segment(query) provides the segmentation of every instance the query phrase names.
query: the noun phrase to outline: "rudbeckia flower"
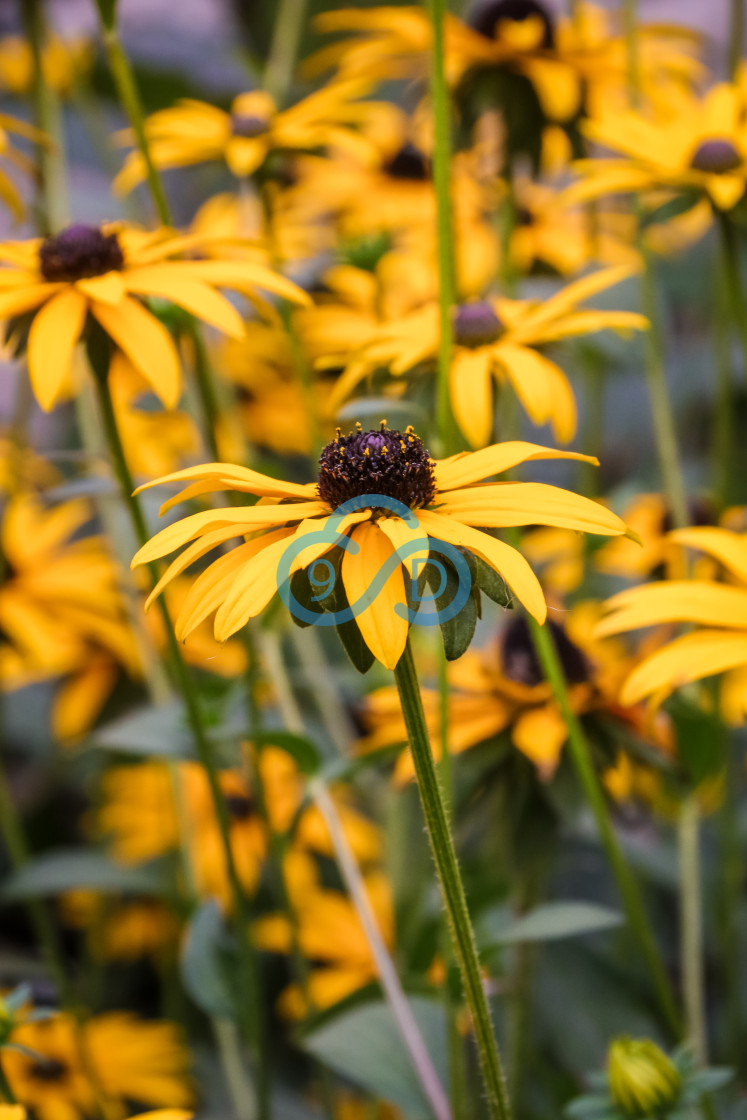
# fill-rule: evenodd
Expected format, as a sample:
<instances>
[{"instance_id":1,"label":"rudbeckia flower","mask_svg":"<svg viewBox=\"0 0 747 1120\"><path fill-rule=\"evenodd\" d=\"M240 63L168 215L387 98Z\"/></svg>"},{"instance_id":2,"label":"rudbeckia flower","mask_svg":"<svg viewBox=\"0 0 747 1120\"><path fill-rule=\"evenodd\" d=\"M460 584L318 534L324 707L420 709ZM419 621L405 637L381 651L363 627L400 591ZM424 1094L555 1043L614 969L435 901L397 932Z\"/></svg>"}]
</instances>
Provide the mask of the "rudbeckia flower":
<instances>
[{"instance_id":1,"label":"rudbeckia flower","mask_svg":"<svg viewBox=\"0 0 747 1120\"><path fill-rule=\"evenodd\" d=\"M659 493L640 493L623 509L623 518L638 540L609 541L594 553L593 561L596 569L604 574L634 580L650 577L682 578L686 574L683 550L671 538L672 520L671 509L665 496ZM707 526L717 524L716 508L704 497L692 499L688 502L688 520L691 526Z\"/></svg>"},{"instance_id":2,"label":"rudbeckia flower","mask_svg":"<svg viewBox=\"0 0 747 1120\"><path fill-rule=\"evenodd\" d=\"M187 1109L192 1104L193 1094L189 1076L189 1056L178 1028L171 1022L137 1020L130 1012L114 1011L89 1019L79 1028L72 1016L65 1013L54 1014L42 1020L21 1022L12 1032L10 1041L32 1053L24 1053L5 1048L0 1051L0 1063L17 1099L33 1110L38 1120L81 1120L96 1113L97 1094L102 1091L120 1111L125 1101L174 1109ZM85 1048L85 1064L81 1057L81 1040ZM95 1086L88 1073L91 1067L95 1074Z\"/></svg>"},{"instance_id":3,"label":"rudbeckia flower","mask_svg":"<svg viewBox=\"0 0 747 1120\"><path fill-rule=\"evenodd\" d=\"M215 560L198 576L174 623L180 641L215 610L215 635L223 641L263 611L278 589L282 563L293 555L287 576L309 567L336 548L339 539L351 537L341 559L341 577L347 601L358 609L355 620L370 654L392 670L405 649L409 628L403 563L411 573L416 567L415 557L427 557L431 539L468 549L501 574L516 596L540 623L546 618L546 603L537 579L521 553L482 530L543 523L611 536L626 532L625 524L605 507L563 489L542 484L509 482L480 484L484 479L536 458L588 458L523 442L510 442L435 462L415 432L388 430L383 422L380 430L339 435L322 450L318 482L302 485L272 478L231 464L210 464L181 471L150 483L187 482L187 488L164 505L163 511L186 498L226 489L259 497L257 505L209 510L190 516L162 530L135 554L133 566L159 559L188 544L158 582L149 602L189 565L230 540L242 536L245 542ZM383 565L394 564L378 595L369 589ZM336 515L337 507L350 500L363 506L352 512ZM407 521L385 505L389 501L411 514Z\"/></svg>"},{"instance_id":4,"label":"rudbeckia flower","mask_svg":"<svg viewBox=\"0 0 747 1120\"><path fill-rule=\"evenodd\" d=\"M370 145L358 131L376 105L359 100L368 92L369 84L359 81L330 83L287 109L279 111L271 95L259 89L235 97L229 112L205 102L185 99L170 108L156 112L146 120L146 133L153 162L162 169L190 166L208 161L224 161L233 175L242 180L258 171L272 152L312 151L334 144L337 148L367 155L372 151ZM139 152L131 152L113 185L118 192L127 193L147 177L144 162Z\"/></svg>"},{"instance_id":5,"label":"rudbeckia flower","mask_svg":"<svg viewBox=\"0 0 747 1120\"><path fill-rule=\"evenodd\" d=\"M625 331L647 329L648 321L639 314L625 311L579 310L577 305L633 274L631 268L620 267L599 271L571 284L545 301L492 298L462 303L453 309L454 342L450 376L450 395L456 421L472 447L480 448L490 441L494 417L493 381L510 384L534 424L551 423L557 440L568 443L576 433L577 415L573 391L562 369L537 349L545 344L606 329ZM427 363L434 369L439 346L439 307L435 300L397 322L382 325L352 354L327 357L324 365L346 365L331 395L330 408L337 408L366 376L384 368L397 378Z\"/></svg>"},{"instance_id":6,"label":"rudbeckia flower","mask_svg":"<svg viewBox=\"0 0 747 1120\"><path fill-rule=\"evenodd\" d=\"M693 192L695 205L698 197L707 199L716 210L729 211L741 200L747 183L747 124L744 117L744 94L736 84L721 83L713 87L701 98L684 90L670 97L665 108L649 115L631 110L607 113L600 118L586 122L583 127L590 139L617 154L619 158L599 158L577 161L573 167L583 178L566 192L569 199L588 200L614 194L665 189L679 193Z\"/></svg>"},{"instance_id":7,"label":"rudbeckia flower","mask_svg":"<svg viewBox=\"0 0 747 1120\"><path fill-rule=\"evenodd\" d=\"M243 336L243 321L237 310L216 288L231 288L257 301L256 287L298 303L308 302L308 297L290 281L251 261L171 259L201 245L199 238L178 235L167 229L150 232L115 225L93 226L77 224L52 237L0 243L0 261L8 267L0 269L0 318L7 319L34 312L28 335L27 359L32 386L41 407L49 411L67 388L74 348L82 337L89 314L126 355L166 407L175 407L181 391L181 373L177 349L166 327L143 305L142 296L167 300L233 337Z\"/></svg>"},{"instance_id":8,"label":"rudbeckia flower","mask_svg":"<svg viewBox=\"0 0 747 1120\"><path fill-rule=\"evenodd\" d=\"M722 700L725 713L731 722L743 723L747 714L747 537L720 528L697 527L673 531L668 539L677 545L695 549L716 561L728 573L730 584L720 583L713 580L683 579L647 584L618 593L606 602L610 614L597 626L597 636L603 636L648 627L683 623L698 627L664 644L639 664L624 684L621 695L623 703L634 703L646 697L654 697L659 701L678 688L717 674L724 674Z\"/></svg>"}]
</instances>

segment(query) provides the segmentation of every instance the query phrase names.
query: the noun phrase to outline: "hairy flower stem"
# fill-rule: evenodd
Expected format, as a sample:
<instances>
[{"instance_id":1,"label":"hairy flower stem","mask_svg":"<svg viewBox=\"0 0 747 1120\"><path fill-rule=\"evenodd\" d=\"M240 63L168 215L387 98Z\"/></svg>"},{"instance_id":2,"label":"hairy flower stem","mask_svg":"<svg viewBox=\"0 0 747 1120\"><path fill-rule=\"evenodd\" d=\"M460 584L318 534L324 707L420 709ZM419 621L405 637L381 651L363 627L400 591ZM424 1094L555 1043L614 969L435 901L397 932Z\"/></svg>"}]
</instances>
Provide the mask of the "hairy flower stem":
<instances>
[{"instance_id":1,"label":"hairy flower stem","mask_svg":"<svg viewBox=\"0 0 747 1120\"><path fill-rule=\"evenodd\" d=\"M506 1084L481 973L480 963L453 840L429 740L416 669L409 640L394 672L405 722L427 830L445 904L455 954L462 978L465 995L471 1014L489 1113L493 1120L509 1120L511 1111Z\"/></svg>"},{"instance_id":2,"label":"hairy flower stem","mask_svg":"<svg viewBox=\"0 0 747 1120\"><path fill-rule=\"evenodd\" d=\"M429 0L433 33L431 86L434 126L433 176L437 211L437 234L439 281L439 339L436 398L436 429L439 456L443 457L453 453L456 437L455 426L450 406L449 384L453 334L452 309L456 300L456 287L450 177L451 135L450 105L445 73L444 25L446 13L446 0Z\"/></svg>"},{"instance_id":3,"label":"hairy flower stem","mask_svg":"<svg viewBox=\"0 0 747 1120\"><path fill-rule=\"evenodd\" d=\"M681 905L681 934L682 988L687 1038L699 1063L704 1066L707 1061L703 964L703 939L701 905L701 875L699 841L699 823L700 813L696 792L685 797L680 805L678 820L679 882Z\"/></svg>"},{"instance_id":4,"label":"hairy flower stem","mask_svg":"<svg viewBox=\"0 0 747 1120\"><path fill-rule=\"evenodd\" d=\"M540 625L530 618L529 623L536 651L545 676L550 684L568 730L568 744L572 759L596 822L602 844L616 880L631 927L640 945L643 957L651 978L658 1003L666 1023L676 1037L680 1036L682 1028L681 1020L667 975L648 921L639 888L624 856L615 832L605 797L594 768L585 734L572 708L562 667L552 635L548 627Z\"/></svg>"},{"instance_id":5,"label":"hairy flower stem","mask_svg":"<svg viewBox=\"0 0 747 1120\"><path fill-rule=\"evenodd\" d=\"M250 908L238 874L231 844L229 812L220 786L218 770L212 746L207 735L191 675L184 661L169 612L163 598L159 597L158 602L167 639L171 668L176 686L185 706L185 712L199 760L205 772L218 825L234 907L239 966L240 1008L242 1030L254 1053L256 1072L258 1115L262 1120L270 1115L267 1055L263 1028L259 970L255 952L250 938L251 920ZM141 503L133 493L135 487L125 456L108 387L106 362L102 363L89 347L102 422L114 470L130 517L137 542L142 546L150 538ZM154 563L147 566L153 585L158 581L158 570Z\"/></svg>"}]
</instances>

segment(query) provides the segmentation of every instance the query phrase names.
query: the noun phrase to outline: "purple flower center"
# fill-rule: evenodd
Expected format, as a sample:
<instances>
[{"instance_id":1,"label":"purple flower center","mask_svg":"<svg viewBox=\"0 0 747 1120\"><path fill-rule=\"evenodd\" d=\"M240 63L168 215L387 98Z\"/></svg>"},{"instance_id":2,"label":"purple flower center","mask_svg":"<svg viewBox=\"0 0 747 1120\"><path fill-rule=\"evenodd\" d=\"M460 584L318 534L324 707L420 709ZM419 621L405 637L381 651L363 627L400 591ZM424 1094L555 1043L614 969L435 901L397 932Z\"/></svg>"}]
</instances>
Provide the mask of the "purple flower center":
<instances>
[{"instance_id":1,"label":"purple flower center","mask_svg":"<svg viewBox=\"0 0 747 1120\"><path fill-rule=\"evenodd\" d=\"M505 676L523 685L534 687L545 680L525 617L520 616L513 619L503 631L501 645L502 670ZM590 667L586 656L571 640L564 629L554 621L547 621L559 655L566 679L571 685L589 681Z\"/></svg>"},{"instance_id":2,"label":"purple flower center","mask_svg":"<svg viewBox=\"0 0 747 1120\"><path fill-rule=\"evenodd\" d=\"M242 821L248 819L252 814L254 810L254 805L251 799L247 796L239 794L233 794L226 796L225 801L227 810L231 819L237 821Z\"/></svg>"},{"instance_id":3,"label":"purple flower center","mask_svg":"<svg viewBox=\"0 0 747 1120\"><path fill-rule=\"evenodd\" d=\"M731 141L724 138L714 138L705 141L698 147L691 161L691 168L704 173L721 174L736 170L742 165L742 159Z\"/></svg>"},{"instance_id":4,"label":"purple flower center","mask_svg":"<svg viewBox=\"0 0 747 1120\"><path fill-rule=\"evenodd\" d=\"M48 1059L41 1059L33 1063L30 1070L30 1076L35 1080L51 1083L63 1080L67 1075L69 1071L67 1065L61 1061L50 1058Z\"/></svg>"},{"instance_id":5,"label":"purple flower center","mask_svg":"<svg viewBox=\"0 0 747 1120\"><path fill-rule=\"evenodd\" d=\"M231 119L232 131L232 135L236 137L249 139L256 138L267 132L269 123L267 118L256 114L234 114Z\"/></svg>"},{"instance_id":6,"label":"purple flower center","mask_svg":"<svg viewBox=\"0 0 747 1120\"><path fill-rule=\"evenodd\" d=\"M384 165L384 171L392 178L407 181L427 181L431 178L428 164L422 152L412 144L408 142Z\"/></svg>"},{"instance_id":7,"label":"purple flower center","mask_svg":"<svg viewBox=\"0 0 747 1120\"><path fill-rule=\"evenodd\" d=\"M501 20L521 22L537 15L541 20L544 28L544 34L540 45L543 49L553 50L555 41L554 24L550 14L537 0L493 0L479 8L471 22L473 28L488 39L496 38L496 27Z\"/></svg>"},{"instance_id":8,"label":"purple flower center","mask_svg":"<svg viewBox=\"0 0 747 1120\"><path fill-rule=\"evenodd\" d=\"M115 270L120 271L124 266L124 256L116 234L104 234L99 227L75 223L59 234L45 239L39 251L40 269L45 280L52 282L73 281L99 276Z\"/></svg>"},{"instance_id":9,"label":"purple flower center","mask_svg":"<svg viewBox=\"0 0 747 1120\"><path fill-rule=\"evenodd\" d=\"M433 462L421 439L408 427L404 433L387 429L384 422L380 430L363 432L360 428L344 437L339 430L335 439L326 446L321 453L318 491L320 498L334 508L351 498L370 494L390 497L411 508L418 508L432 501L436 492Z\"/></svg>"},{"instance_id":10,"label":"purple flower center","mask_svg":"<svg viewBox=\"0 0 747 1120\"><path fill-rule=\"evenodd\" d=\"M456 308L453 317L454 335L457 345L472 349L491 344L498 340L503 330L503 325L490 304L486 300L460 305Z\"/></svg>"}]
</instances>

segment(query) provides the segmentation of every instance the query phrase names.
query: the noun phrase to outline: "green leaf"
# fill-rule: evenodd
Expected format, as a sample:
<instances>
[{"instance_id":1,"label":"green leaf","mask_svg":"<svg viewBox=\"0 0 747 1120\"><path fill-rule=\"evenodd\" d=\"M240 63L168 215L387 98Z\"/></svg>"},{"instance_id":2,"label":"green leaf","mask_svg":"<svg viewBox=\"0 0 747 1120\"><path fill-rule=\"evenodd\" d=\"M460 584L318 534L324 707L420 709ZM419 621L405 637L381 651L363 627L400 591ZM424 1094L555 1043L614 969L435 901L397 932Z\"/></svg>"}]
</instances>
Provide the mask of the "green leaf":
<instances>
[{"instance_id":1,"label":"green leaf","mask_svg":"<svg viewBox=\"0 0 747 1120\"><path fill-rule=\"evenodd\" d=\"M34 859L9 877L0 891L0 897L6 902L19 900L38 895L56 895L72 889L83 888L113 893L160 895L164 892L164 880L158 867L152 865L135 867L117 865L105 855L87 848L69 848L49 852Z\"/></svg>"},{"instance_id":2,"label":"green leaf","mask_svg":"<svg viewBox=\"0 0 747 1120\"><path fill-rule=\"evenodd\" d=\"M325 611L320 601L314 599L315 589L311 583L307 569L298 570L291 578L290 583L291 595L296 602L307 611L316 613L321 616ZM292 621L301 629L315 624L299 616L295 610L290 610Z\"/></svg>"},{"instance_id":3,"label":"green leaf","mask_svg":"<svg viewBox=\"0 0 747 1120\"><path fill-rule=\"evenodd\" d=\"M506 609L513 609L513 599L510 591L503 577L479 557L473 555L476 582L478 589L498 605Z\"/></svg>"},{"instance_id":4,"label":"green leaf","mask_svg":"<svg viewBox=\"0 0 747 1120\"><path fill-rule=\"evenodd\" d=\"M699 1094L712 1092L718 1090L732 1081L734 1077L734 1072L731 1068L719 1067L713 1067L693 1074L688 1081L688 1089L695 1090Z\"/></svg>"},{"instance_id":5,"label":"green leaf","mask_svg":"<svg viewBox=\"0 0 747 1120\"><path fill-rule=\"evenodd\" d=\"M468 648L474 636L478 614L477 605L476 573L473 554L465 549L459 549L469 565L472 582L470 594L461 610L455 616L440 623L446 659L450 661L458 659ZM461 581L455 566L444 555L435 553L435 563L429 563L425 569L426 581L433 591L435 597L433 603L438 612L444 611L451 606L460 589ZM441 588L445 573L445 587Z\"/></svg>"},{"instance_id":6,"label":"green leaf","mask_svg":"<svg viewBox=\"0 0 747 1120\"><path fill-rule=\"evenodd\" d=\"M496 943L500 945L528 942L541 942L594 933L620 926L625 921L619 912L594 903L580 902L551 902L538 907L514 921L510 922L497 932L491 931Z\"/></svg>"},{"instance_id":7,"label":"green leaf","mask_svg":"<svg viewBox=\"0 0 747 1120\"><path fill-rule=\"evenodd\" d=\"M389 1007L379 1001L365 1004L343 1013L301 1038L301 1046L330 1068L378 1098L383 1098L401 1109L410 1120L431 1120L432 1113L413 1068ZM448 1081L448 1053L446 1023L441 1002L422 997L410 997L408 1001L422 1034L427 1049L445 1087Z\"/></svg>"},{"instance_id":8,"label":"green leaf","mask_svg":"<svg viewBox=\"0 0 747 1120\"><path fill-rule=\"evenodd\" d=\"M669 708L675 725L678 757L684 763L691 781L696 786L704 780L721 772L724 765L727 740L723 725L716 714L697 708L681 696L673 698Z\"/></svg>"},{"instance_id":9,"label":"green leaf","mask_svg":"<svg viewBox=\"0 0 747 1120\"><path fill-rule=\"evenodd\" d=\"M234 947L220 910L215 900L211 899L201 905L190 922L183 945L180 963L180 972L184 986L192 999L206 1014L218 1018L237 1020Z\"/></svg>"}]
</instances>

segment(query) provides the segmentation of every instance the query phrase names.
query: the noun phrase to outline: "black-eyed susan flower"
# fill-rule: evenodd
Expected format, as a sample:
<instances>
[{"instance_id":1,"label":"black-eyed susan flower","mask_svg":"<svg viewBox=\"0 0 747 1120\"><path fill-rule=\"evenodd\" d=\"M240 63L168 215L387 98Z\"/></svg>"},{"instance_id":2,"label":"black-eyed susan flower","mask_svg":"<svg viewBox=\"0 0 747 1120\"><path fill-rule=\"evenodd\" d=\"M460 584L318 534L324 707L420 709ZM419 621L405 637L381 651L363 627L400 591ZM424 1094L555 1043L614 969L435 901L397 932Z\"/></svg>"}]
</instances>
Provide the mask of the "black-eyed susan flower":
<instances>
[{"instance_id":1,"label":"black-eyed susan flower","mask_svg":"<svg viewBox=\"0 0 747 1120\"><path fill-rule=\"evenodd\" d=\"M568 190L568 197L578 200L598 198L611 194L644 192L656 189L667 189L681 194L692 193L694 206L700 197L707 199L717 211L730 211L743 197L747 180L747 125L744 118L744 94L737 84L720 83L699 97L685 89L672 94L658 111L646 113L631 110L611 111L586 123L584 129L589 138L618 156L577 161L573 166L582 179Z\"/></svg>"},{"instance_id":2,"label":"black-eyed susan flower","mask_svg":"<svg viewBox=\"0 0 747 1120\"><path fill-rule=\"evenodd\" d=\"M551 342L608 329L623 331L647 329L647 320L636 312L577 309L579 304L631 275L631 269L620 267L598 271L567 286L545 301L490 298L462 303L453 309L453 349L450 373L450 397L456 421L472 447L479 448L490 442L494 419L494 382L509 384L534 424L551 423L557 438L566 443L575 435L577 419L575 396L563 370L538 349ZM439 346L439 307L435 300L397 321L383 325L350 354L329 357L324 364L346 365L330 398L330 408L338 407L365 377L383 368L396 378L422 367L434 369Z\"/></svg>"},{"instance_id":3,"label":"black-eyed susan flower","mask_svg":"<svg viewBox=\"0 0 747 1120\"><path fill-rule=\"evenodd\" d=\"M714 527L697 527L673 531L668 536L672 543L704 553L718 563L728 576L729 583L697 579L681 579L645 584L619 593L606 602L610 614L597 626L597 635L602 636L648 627L688 623L696 628L663 644L641 662L626 680L621 693L622 702L634 703L647 697L654 697L659 701L678 688L717 674L724 674L722 700L725 715L732 723L743 723L747 712L747 542L745 535Z\"/></svg>"},{"instance_id":4,"label":"black-eyed susan flower","mask_svg":"<svg viewBox=\"0 0 747 1120\"><path fill-rule=\"evenodd\" d=\"M89 1019L80 1028L68 1013L55 1014L40 1021L21 1022L12 1033L10 1041L27 1050L2 1049L0 1063L17 1099L33 1110L39 1120L79 1120L96 1113L96 1101L102 1093L120 1110L125 1101L174 1109L188 1109L192 1103L193 1093L189 1075L189 1056L178 1028L170 1022L139 1020L129 1012L115 1011ZM81 1055L81 1041L84 1047L85 1062Z\"/></svg>"},{"instance_id":5,"label":"black-eyed susan flower","mask_svg":"<svg viewBox=\"0 0 747 1120\"><path fill-rule=\"evenodd\" d=\"M542 623L546 616L546 603L537 579L520 552L480 529L546 524L611 535L626 532L623 521L595 502L545 484L506 482L482 485L480 481L532 459L581 456L514 441L434 463L420 438L410 429L404 432L388 430L383 422L380 430L339 435L321 451L318 482L303 485L275 479L230 464L211 464L178 472L150 484L188 482L187 488L163 507L197 495L229 489L259 497L257 505L210 510L190 516L162 530L135 555L133 565L154 561L188 544L159 581L151 599L190 564L233 539L244 536L244 543L216 560L198 576L175 622L180 640L215 610L215 635L222 641L260 613L293 573L310 567L344 541L340 572L347 603L356 605L355 621L371 654L390 670L395 667L406 645L410 622L406 604L404 563L410 573L427 557L431 540L469 550L501 574L520 602ZM372 581L385 564L388 570L381 589L371 590Z\"/></svg>"},{"instance_id":6,"label":"black-eyed susan flower","mask_svg":"<svg viewBox=\"0 0 747 1120\"><path fill-rule=\"evenodd\" d=\"M185 167L209 161L224 161L234 176L242 180L258 171L272 152L314 151L333 144L338 148L370 153L370 146L358 129L371 111L371 104L361 100L369 90L366 82L349 81L330 83L289 108L279 111L270 94L259 89L235 97L229 112L205 102L184 99L171 108L158 111L146 120L146 133L152 158L159 168ZM145 166L140 152L131 152L115 182L115 188L125 194L145 178Z\"/></svg>"},{"instance_id":7,"label":"black-eyed susan flower","mask_svg":"<svg viewBox=\"0 0 747 1120\"><path fill-rule=\"evenodd\" d=\"M301 304L308 301L304 293L288 280L251 261L211 259L172 259L200 245L199 239L164 229L151 232L114 225L94 226L75 224L52 237L0 243L0 307L0 318L7 320L33 312L28 334L27 356L31 383L41 407L50 410L68 386L74 348L83 335L89 315L97 321L118 349L122 350L167 408L177 404L182 383L178 352L168 329L144 306L143 297L167 300L231 336L242 337L244 324L238 311L216 288L229 287L255 300L257 287Z\"/></svg>"}]
</instances>

